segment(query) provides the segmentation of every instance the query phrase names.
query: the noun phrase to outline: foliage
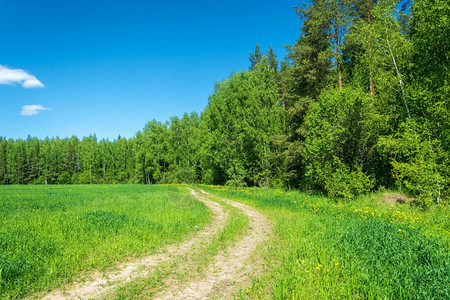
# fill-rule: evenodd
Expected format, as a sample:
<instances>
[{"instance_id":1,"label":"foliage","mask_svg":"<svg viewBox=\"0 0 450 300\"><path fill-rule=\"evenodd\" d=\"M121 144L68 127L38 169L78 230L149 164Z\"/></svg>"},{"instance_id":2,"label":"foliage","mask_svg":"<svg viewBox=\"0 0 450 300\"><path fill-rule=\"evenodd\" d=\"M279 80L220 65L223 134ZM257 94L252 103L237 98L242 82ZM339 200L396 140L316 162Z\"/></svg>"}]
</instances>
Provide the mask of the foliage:
<instances>
[{"instance_id":1,"label":"foliage","mask_svg":"<svg viewBox=\"0 0 450 300\"><path fill-rule=\"evenodd\" d=\"M294 9L302 22L298 40L292 45L286 46L287 55L279 62L272 46L264 53L257 43L249 58L249 70L233 73L229 78L217 83L204 111L171 118L168 122L150 121L130 139L100 140L94 135L80 139L75 137L62 139L56 138L40 140L29 137L25 140L0 138L0 184L25 184L160 183L210 183L234 186L290 187L327 193L333 197L350 199L361 193L382 188L400 188L414 196L423 207L449 200L450 156L450 37L450 2L443 0L419 0L402 2L390 0L313 0Z\"/></svg>"},{"instance_id":2,"label":"foliage","mask_svg":"<svg viewBox=\"0 0 450 300\"><path fill-rule=\"evenodd\" d=\"M352 198L359 193L369 191L373 186L372 180L364 173L363 165L367 163L367 157L374 143L370 134L370 118L369 104L371 100L366 94L353 88L348 87L341 90L337 89L321 94L319 101L311 104L305 122L307 136L305 142L304 158L306 162L306 184L312 188L325 190L333 196L338 196L346 198Z\"/></svg>"},{"instance_id":3,"label":"foliage","mask_svg":"<svg viewBox=\"0 0 450 300\"><path fill-rule=\"evenodd\" d=\"M214 94L210 97L209 104L202 115L203 137L204 142L202 152L204 156L202 169L207 171L203 178L205 183L226 184L237 186L258 184L269 187L271 181L279 175L277 167L280 163L277 154L277 148L271 137L282 133L282 125L283 111L277 96L277 86L275 80L275 73L264 56L261 63L257 64L254 70L250 72L244 71L233 75L222 83L217 84Z\"/></svg>"},{"instance_id":4,"label":"foliage","mask_svg":"<svg viewBox=\"0 0 450 300\"><path fill-rule=\"evenodd\" d=\"M442 201L442 196L446 191L445 189L449 182L448 173L448 160L438 141L430 139L425 130L421 125L410 120L401 126L402 130L393 138L380 139L380 147L384 147L383 151L390 152L392 159L391 163L393 167L393 176L397 180L397 184L408 192L417 196L418 203L424 207L428 207L435 203Z\"/></svg>"}]
</instances>

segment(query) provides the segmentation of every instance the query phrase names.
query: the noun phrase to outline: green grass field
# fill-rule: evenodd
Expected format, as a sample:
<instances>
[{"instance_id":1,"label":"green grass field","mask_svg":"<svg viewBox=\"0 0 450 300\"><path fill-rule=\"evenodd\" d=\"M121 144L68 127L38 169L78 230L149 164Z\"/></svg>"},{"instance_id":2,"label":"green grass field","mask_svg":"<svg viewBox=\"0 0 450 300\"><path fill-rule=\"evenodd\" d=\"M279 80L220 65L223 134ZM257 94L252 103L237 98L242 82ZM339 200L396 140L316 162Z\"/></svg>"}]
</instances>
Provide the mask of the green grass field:
<instances>
[{"instance_id":1,"label":"green grass field","mask_svg":"<svg viewBox=\"0 0 450 300\"><path fill-rule=\"evenodd\" d=\"M440 207L429 210L422 210L407 205L390 205L379 200L381 195L362 197L350 202L336 202L329 198L279 190L252 188L233 190L224 187L199 186L220 197L212 197L224 206L230 216L222 231L207 244L199 245L199 249L187 260L183 257L159 266L155 272L120 287L110 298L149 298L159 289L172 280L188 281L192 276L197 276L213 261L216 254L238 238L249 222L241 212L222 203L221 196L254 206L273 221L273 237L259 252L264 269L248 288L239 292L242 299L381 299L448 299L450 295L449 285L450 265L449 207ZM0 298L20 298L39 291L44 292L71 282L95 269L108 270L114 263L149 253L167 244L183 240L197 226L201 228L213 219L209 209L190 195L185 186L167 185L148 186L140 185L82 185L78 186L0 186Z\"/></svg>"},{"instance_id":2,"label":"green grass field","mask_svg":"<svg viewBox=\"0 0 450 300\"><path fill-rule=\"evenodd\" d=\"M216 194L257 207L275 222L275 237L268 245L269 252L263 253L267 267L264 275L254 281L252 287L240 293L242 298L307 299L450 299L450 266L449 211L447 207L425 211L413 208L406 204L394 206L377 201L372 197L360 198L352 202L338 202L322 197L270 189L249 188L237 190L211 186L203 188Z\"/></svg>"},{"instance_id":3,"label":"green grass field","mask_svg":"<svg viewBox=\"0 0 450 300\"><path fill-rule=\"evenodd\" d=\"M121 261L126 258L150 253L166 244L180 241L197 226L201 228L210 221L211 216L207 207L191 196L185 187L175 186L109 185L81 185L79 186L0 186L0 298L19 298L36 291L45 291L71 281L84 272L94 269L104 269L116 261Z\"/></svg>"}]
</instances>

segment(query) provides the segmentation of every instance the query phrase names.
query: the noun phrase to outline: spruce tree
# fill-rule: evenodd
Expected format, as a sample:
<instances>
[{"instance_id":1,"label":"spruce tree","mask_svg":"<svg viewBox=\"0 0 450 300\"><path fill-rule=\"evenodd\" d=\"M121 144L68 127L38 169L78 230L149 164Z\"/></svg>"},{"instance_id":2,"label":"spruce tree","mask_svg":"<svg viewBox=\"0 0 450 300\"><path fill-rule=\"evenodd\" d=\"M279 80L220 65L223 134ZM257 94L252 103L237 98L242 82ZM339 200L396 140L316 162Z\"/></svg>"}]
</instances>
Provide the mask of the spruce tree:
<instances>
[{"instance_id":1,"label":"spruce tree","mask_svg":"<svg viewBox=\"0 0 450 300\"><path fill-rule=\"evenodd\" d=\"M33 183L39 178L40 174L40 143L38 139L35 139L34 141L33 139L34 147L31 158L30 163L31 164L30 171L30 175L29 179L31 183Z\"/></svg>"},{"instance_id":2,"label":"spruce tree","mask_svg":"<svg viewBox=\"0 0 450 300\"><path fill-rule=\"evenodd\" d=\"M256 66L256 65L260 63L263 56L263 55L258 44L256 44L254 53L250 53L249 55L249 59L251 64L249 68L250 70L254 70Z\"/></svg>"},{"instance_id":3,"label":"spruce tree","mask_svg":"<svg viewBox=\"0 0 450 300\"><path fill-rule=\"evenodd\" d=\"M29 171L29 167L27 155L26 150L26 145L24 141L20 141L19 145L18 145L17 172L17 180L19 184L26 184L28 181Z\"/></svg>"},{"instance_id":4,"label":"spruce tree","mask_svg":"<svg viewBox=\"0 0 450 300\"><path fill-rule=\"evenodd\" d=\"M269 65L273 70L277 71L278 69L278 65L277 56L273 50L273 49L272 45L270 45L268 50L266 54L268 61Z\"/></svg>"},{"instance_id":5,"label":"spruce tree","mask_svg":"<svg viewBox=\"0 0 450 300\"><path fill-rule=\"evenodd\" d=\"M7 172L6 174L7 168L6 170L7 162L7 148L7 144L6 140L0 137L0 184L6 184L7 182Z\"/></svg>"}]
</instances>

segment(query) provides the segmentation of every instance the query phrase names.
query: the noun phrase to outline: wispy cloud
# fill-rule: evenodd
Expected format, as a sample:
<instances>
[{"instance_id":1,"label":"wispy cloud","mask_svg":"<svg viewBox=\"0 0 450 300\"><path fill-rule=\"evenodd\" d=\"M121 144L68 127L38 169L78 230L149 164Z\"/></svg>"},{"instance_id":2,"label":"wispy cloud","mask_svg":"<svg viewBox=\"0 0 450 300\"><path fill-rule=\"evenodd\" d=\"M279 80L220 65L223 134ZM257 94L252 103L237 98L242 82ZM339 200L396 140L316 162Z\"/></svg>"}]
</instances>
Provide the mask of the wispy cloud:
<instances>
[{"instance_id":1,"label":"wispy cloud","mask_svg":"<svg viewBox=\"0 0 450 300\"><path fill-rule=\"evenodd\" d=\"M7 66L0 65L0 84L10 85L19 84L23 86L21 87L28 88L43 88L44 86L34 75L30 74L25 71L21 69L14 69L6 67Z\"/></svg>"},{"instance_id":2,"label":"wispy cloud","mask_svg":"<svg viewBox=\"0 0 450 300\"><path fill-rule=\"evenodd\" d=\"M50 110L50 109L38 104L34 104L36 105L27 105L23 106L20 112L20 115L27 116L31 116L39 114L41 111Z\"/></svg>"}]
</instances>

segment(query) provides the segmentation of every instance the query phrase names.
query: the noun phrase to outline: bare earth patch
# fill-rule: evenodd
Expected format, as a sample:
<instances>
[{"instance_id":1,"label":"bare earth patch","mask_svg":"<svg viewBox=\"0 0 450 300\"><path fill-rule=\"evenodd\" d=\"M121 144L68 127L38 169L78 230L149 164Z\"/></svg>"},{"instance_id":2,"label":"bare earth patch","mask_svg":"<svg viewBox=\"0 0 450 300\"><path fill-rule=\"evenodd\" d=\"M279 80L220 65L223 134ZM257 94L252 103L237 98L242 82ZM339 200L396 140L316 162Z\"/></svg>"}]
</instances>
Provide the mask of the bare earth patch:
<instances>
[{"instance_id":1,"label":"bare earth patch","mask_svg":"<svg viewBox=\"0 0 450 300\"><path fill-rule=\"evenodd\" d=\"M226 213L221 205L204 197L197 194L194 190L190 189L191 194L209 207L215 216L213 222L197 233L193 238L181 243L177 245L171 245L167 247L160 253L142 258L137 260L121 264L117 266L118 271L105 273L99 272L94 273L89 281L73 283L75 284L62 290L57 290L45 296L43 299L84 299L99 298L112 291L119 285L131 281L139 276L144 276L149 273L148 268L156 266L161 263L170 261L172 257L185 255L196 245L202 241L212 239L214 235L222 230L228 218L228 214Z\"/></svg>"},{"instance_id":2,"label":"bare earth patch","mask_svg":"<svg viewBox=\"0 0 450 300\"><path fill-rule=\"evenodd\" d=\"M387 193L382 196L382 201L391 205L408 203L412 204L414 203L414 199L411 199L406 196L406 195L399 193Z\"/></svg>"},{"instance_id":3,"label":"bare earth patch","mask_svg":"<svg viewBox=\"0 0 450 300\"><path fill-rule=\"evenodd\" d=\"M219 254L215 257L214 261L208 268L205 275L201 278L168 287L168 289L155 295L153 299L193 299L230 298L232 294L241 288L250 284L252 279L259 271L261 266L258 262L252 261L253 255L258 246L268 239L271 232L271 227L269 222L265 216L249 206L227 199L221 199L229 204L243 211L249 218L249 228L243 237L225 251ZM201 190L205 196L209 194Z\"/></svg>"}]
</instances>

